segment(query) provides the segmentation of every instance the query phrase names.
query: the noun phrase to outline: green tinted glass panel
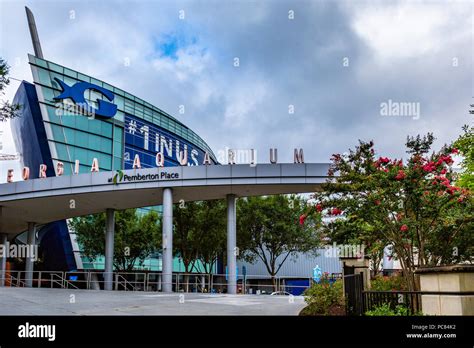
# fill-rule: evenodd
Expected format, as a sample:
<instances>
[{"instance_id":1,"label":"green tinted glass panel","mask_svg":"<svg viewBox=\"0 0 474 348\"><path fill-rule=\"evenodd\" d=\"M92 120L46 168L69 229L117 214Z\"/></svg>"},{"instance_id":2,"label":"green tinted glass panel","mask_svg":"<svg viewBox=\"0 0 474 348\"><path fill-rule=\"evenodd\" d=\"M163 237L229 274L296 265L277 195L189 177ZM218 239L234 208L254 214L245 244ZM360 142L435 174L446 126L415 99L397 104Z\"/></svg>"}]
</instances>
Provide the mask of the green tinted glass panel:
<instances>
[{"instance_id":1,"label":"green tinted glass panel","mask_svg":"<svg viewBox=\"0 0 474 348\"><path fill-rule=\"evenodd\" d=\"M53 86L52 85L50 73L46 70L42 69L38 69L38 72L40 83L45 85L49 87Z\"/></svg>"},{"instance_id":2,"label":"green tinted glass panel","mask_svg":"<svg viewBox=\"0 0 474 348\"><path fill-rule=\"evenodd\" d=\"M114 161L113 170L122 169L122 159L119 157L114 157Z\"/></svg>"},{"instance_id":3,"label":"green tinted glass panel","mask_svg":"<svg viewBox=\"0 0 474 348\"><path fill-rule=\"evenodd\" d=\"M104 88L108 89L108 90L113 92L113 86L110 85L104 82L103 85Z\"/></svg>"},{"instance_id":4,"label":"green tinted glass panel","mask_svg":"<svg viewBox=\"0 0 474 348\"><path fill-rule=\"evenodd\" d=\"M89 129L89 120L86 116L82 115L71 116L76 119L76 127L79 129L88 131Z\"/></svg>"},{"instance_id":5,"label":"green tinted glass panel","mask_svg":"<svg viewBox=\"0 0 474 348\"><path fill-rule=\"evenodd\" d=\"M76 159L80 159L76 157L76 149L78 149L74 146L68 146L69 154L71 161L75 161Z\"/></svg>"},{"instance_id":6,"label":"green tinted glass panel","mask_svg":"<svg viewBox=\"0 0 474 348\"><path fill-rule=\"evenodd\" d=\"M118 110L123 110L124 108L124 98L120 96L116 95L114 101L114 102L117 106Z\"/></svg>"},{"instance_id":7,"label":"green tinted glass panel","mask_svg":"<svg viewBox=\"0 0 474 348\"><path fill-rule=\"evenodd\" d=\"M83 132L77 131L76 130L75 139L75 145L80 146L87 148L88 144L88 134Z\"/></svg>"},{"instance_id":8,"label":"green tinted glass panel","mask_svg":"<svg viewBox=\"0 0 474 348\"><path fill-rule=\"evenodd\" d=\"M79 168L79 172L80 174L85 173L90 173L91 167L86 165L80 165Z\"/></svg>"},{"instance_id":9,"label":"green tinted glass panel","mask_svg":"<svg viewBox=\"0 0 474 348\"><path fill-rule=\"evenodd\" d=\"M117 141L122 142L123 134L122 128L118 127L115 126L114 129L114 138L113 136L114 141Z\"/></svg>"},{"instance_id":10,"label":"green tinted glass panel","mask_svg":"<svg viewBox=\"0 0 474 348\"><path fill-rule=\"evenodd\" d=\"M126 95L125 94L121 89L113 87L115 88L113 90L115 94L122 96Z\"/></svg>"},{"instance_id":11,"label":"green tinted glass panel","mask_svg":"<svg viewBox=\"0 0 474 348\"><path fill-rule=\"evenodd\" d=\"M97 158L99 162L99 167L107 170L111 170L112 164L111 156L91 151L92 158L91 159L91 164L93 158Z\"/></svg>"},{"instance_id":12,"label":"green tinted glass panel","mask_svg":"<svg viewBox=\"0 0 474 348\"><path fill-rule=\"evenodd\" d=\"M63 74L63 72L64 68L56 64L49 62L49 66L50 70L52 70L61 74Z\"/></svg>"},{"instance_id":13,"label":"green tinted glass panel","mask_svg":"<svg viewBox=\"0 0 474 348\"><path fill-rule=\"evenodd\" d=\"M99 151L101 150L101 141L99 136L88 134L88 148Z\"/></svg>"},{"instance_id":14,"label":"green tinted glass panel","mask_svg":"<svg viewBox=\"0 0 474 348\"><path fill-rule=\"evenodd\" d=\"M117 122L118 121L124 122L124 112L120 111L119 110L114 118Z\"/></svg>"},{"instance_id":15,"label":"green tinted glass panel","mask_svg":"<svg viewBox=\"0 0 474 348\"><path fill-rule=\"evenodd\" d=\"M127 105L126 104L124 110L127 114L128 113L133 115L134 113L134 108L131 107Z\"/></svg>"},{"instance_id":16,"label":"green tinted glass panel","mask_svg":"<svg viewBox=\"0 0 474 348\"><path fill-rule=\"evenodd\" d=\"M102 121L95 119L88 119L88 128L89 132L97 134L101 134L101 127Z\"/></svg>"},{"instance_id":17,"label":"green tinted glass panel","mask_svg":"<svg viewBox=\"0 0 474 348\"><path fill-rule=\"evenodd\" d=\"M109 139L102 137L100 137L100 147L99 149L104 152L111 153L112 151L112 141Z\"/></svg>"},{"instance_id":18,"label":"green tinted glass panel","mask_svg":"<svg viewBox=\"0 0 474 348\"><path fill-rule=\"evenodd\" d=\"M53 138L52 140L58 141L65 142L64 135L62 131L62 127L52 124L51 125L51 131L52 129Z\"/></svg>"},{"instance_id":19,"label":"green tinted glass panel","mask_svg":"<svg viewBox=\"0 0 474 348\"><path fill-rule=\"evenodd\" d=\"M38 58L34 57L33 62L37 65L47 68L47 62Z\"/></svg>"},{"instance_id":20,"label":"green tinted glass panel","mask_svg":"<svg viewBox=\"0 0 474 348\"><path fill-rule=\"evenodd\" d=\"M91 78L91 83L94 84L95 84L102 87L103 84L102 81L98 80L94 78Z\"/></svg>"},{"instance_id":21,"label":"green tinted glass panel","mask_svg":"<svg viewBox=\"0 0 474 348\"><path fill-rule=\"evenodd\" d=\"M119 142L114 141L114 145L113 154L115 156L121 157L123 153L122 144Z\"/></svg>"},{"instance_id":22,"label":"green tinted glass panel","mask_svg":"<svg viewBox=\"0 0 474 348\"><path fill-rule=\"evenodd\" d=\"M75 149L74 156L75 161L76 159L80 161L81 164L84 164L89 163L88 158L88 150L79 148L76 147ZM90 163L92 163L91 160Z\"/></svg>"},{"instance_id":23,"label":"green tinted glass panel","mask_svg":"<svg viewBox=\"0 0 474 348\"><path fill-rule=\"evenodd\" d=\"M78 79L79 79L86 82L90 82L90 77L87 76L83 74L79 73L78 74Z\"/></svg>"},{"instance_id":24,"label":"green tinted glass panel","mask_svg":"<svg viewBox=\"0 0 474 348\"><path fill-rule=\"evenodd\" d=\"M63 129L65 136L65 141L69 144L74 144L76 143L75 138L75 133L77 132L72 129L65 127L63 127Z\"/></svg>"},{"instance_id":25,"label":"green tinted glass panel","mask_svg":"<svg viewBox=\"0 0 474 348\"><path fill-rule=\"evenodd\" d=\"M67 160L69 160L67 149L66 145L58 143L56 143L56 149L58 157L58 159L62 161Z\"/></svg>"},{"instance_id":26,"label":"green tinted glass panel","mask_svg":"<svg viewBox=\"0 0 474 348\"><path fill-rule=\"evenodd\" d=\"M53 99L55 96L54 90L49 88L42 88L42 91L45 101L52 103L56 103L57 102Z\"/></svg>"},{"instance_id":27,"label":"green tinted glass panel","mask_svg":"<svg viewBox=\"0 0 474 348\"><path fill-rule=\"evenodd\" d=\"M111 123L104 121L102 121L101 124L101 133L103 136L112 137L112 129L113 125Z\"/></svg>"},{"instance_id":28,"label":"green tinted glass panel","mask_svg":"<svg viewBox=\"0 0 474 348\"><path fill-rule=\"evenodd\" d=\"M60 123L60 118L56 113L56 108L49 106L47 106L48 115L50 122L56 123Z\"/></svg>"},{"instance_id":29,"label":"green tinted glass panel","mask_svg":"<svg viewBox=\"0 0 474 348\"><path fill-rule=\"evenodd\" d=\"M71 163L64 163L64 175L71 175L73 171L73 165L72 167Z\"/></svg>"},{"instance_id":30,"label":"green tinted glass panel","mask_svg":"<svg viewBox=\"0 0 474 348\"><path fill-rule=\"evenodd\" d=\"M77 79L78 77L78 73L70 69L66 68L64 68L64 74L74 78Z\"/></svg>"},{"instance_id":31,"label":"green tinted glass panel","mask_svg":"<svg viewBox=\"0 0 474 348\"><path fill-rule=\"evenodd\" d=\"M76 121L78 117L76 116L66 115L61 117L61 121L63 125L68 126L74 128L76 128Z\"/></svg>"}]
</instances>

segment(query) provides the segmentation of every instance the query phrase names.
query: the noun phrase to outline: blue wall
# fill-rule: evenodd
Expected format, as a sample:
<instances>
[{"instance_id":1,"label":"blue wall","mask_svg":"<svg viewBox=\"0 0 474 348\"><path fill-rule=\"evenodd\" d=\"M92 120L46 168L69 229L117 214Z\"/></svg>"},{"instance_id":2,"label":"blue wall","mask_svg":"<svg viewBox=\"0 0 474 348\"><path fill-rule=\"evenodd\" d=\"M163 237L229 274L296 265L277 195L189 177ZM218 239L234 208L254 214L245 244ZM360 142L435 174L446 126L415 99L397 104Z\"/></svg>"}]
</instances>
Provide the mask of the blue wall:
<instances>
[{"instance_id":1,"label":"blue wall","mask_svg":"<svg viewBox=\"0 0 474 348\"><path fill-rule=\"evenodd\" d=\"M55 176L54 167L39 106L36 90L33 84L23 81L17 91L14 99L14 103L21 105L20 116L11 121L11 127L16 148L22 157L23 165L30 168L30 179L38 178L40 164L46 164L48 168L46 172L47 176ZM38 236L41 236L39 247L40 252L43 256L43 270L76 270L76 265L73 250L66 221L62 220L45 225L38 232Z\"/></svg>"},{"instance_id":2,"label":"blue wall","mask_svg":"<svg viewBox=\"0 0 474 348\"><path fill-rule=\"evenodd\" d=\"M142 168L156 168L156 153L163 147L162 153L165 158L165 166L175 166L179 165L177 154L184 149L185 145L187 150L187 159L189 165L202 165L205 152L184 139L173 134L156 125L128 114L125 117L124 137L125 141L124 145L124 169L132 169L135 156L138 153ZM171 149L171 157L165 147L160 145L162 137L165 141L167 145L172 144ZM148 140L145 145L145 139L142 131L143 127L148 127ZM160 140L158 143L158 151L156 151L156 135L158 135ZM128 152L129 159L125 159Z\"/></svg>"}]
</instances>

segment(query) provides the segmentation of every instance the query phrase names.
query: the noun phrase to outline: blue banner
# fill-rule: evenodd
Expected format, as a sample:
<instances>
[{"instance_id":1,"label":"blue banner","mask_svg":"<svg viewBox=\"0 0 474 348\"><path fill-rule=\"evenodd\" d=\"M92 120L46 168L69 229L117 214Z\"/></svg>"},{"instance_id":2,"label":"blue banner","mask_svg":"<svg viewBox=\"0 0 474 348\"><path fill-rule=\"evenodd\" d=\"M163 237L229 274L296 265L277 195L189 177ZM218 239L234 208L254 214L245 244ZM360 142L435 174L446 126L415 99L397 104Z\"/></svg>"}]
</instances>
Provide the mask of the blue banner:
<instances>
[{"instance_id":1,"label":"blue banner","mask_svg":"<svg viewBox=\"0 0 474 348\"><path fill-rule=\"evenodd\" d=\"M158 126L139 118L126 114L124 131L125 135L124 158L124 169L133 169L133 162L136 154L140 155L139 156L142 168L152 168L156 167L156 153L161 152L165 159L165 166L174 166L179 165L179 153L186 151L188 164L189 166L202 165L205 152L185 140Z\"/></svg>"}]
</instances>

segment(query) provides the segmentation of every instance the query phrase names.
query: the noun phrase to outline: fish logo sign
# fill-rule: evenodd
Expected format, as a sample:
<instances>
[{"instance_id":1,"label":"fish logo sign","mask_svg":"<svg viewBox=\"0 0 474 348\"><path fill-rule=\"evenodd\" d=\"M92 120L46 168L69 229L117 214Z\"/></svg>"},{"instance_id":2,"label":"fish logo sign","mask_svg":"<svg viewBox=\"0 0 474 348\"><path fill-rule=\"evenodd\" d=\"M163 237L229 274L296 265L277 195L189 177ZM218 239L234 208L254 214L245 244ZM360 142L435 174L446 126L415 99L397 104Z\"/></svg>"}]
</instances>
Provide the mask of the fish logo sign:
<instances>
[{"instance_id":1,"label":"fish logo sign","mask_svg":"<svg viewBox=\"0 0 474 348\"><path fill-rule=\"evenodd\" d=\"M57 78L54 78L56 82L60 85L62 92L61 94L53 98L58 101L69 98L77 105L88 114L96 115L105 118L111 118L117 113L117 105L111 103L114 99L114 94L110 91L102 87L86 82L78 82L71 86L69 86L65 83ZM84 96L85 90L93 90L102 94L110 102L100 99L97 100L98 108L94 108L88 104Z\"/></svg>"}]
</instances>

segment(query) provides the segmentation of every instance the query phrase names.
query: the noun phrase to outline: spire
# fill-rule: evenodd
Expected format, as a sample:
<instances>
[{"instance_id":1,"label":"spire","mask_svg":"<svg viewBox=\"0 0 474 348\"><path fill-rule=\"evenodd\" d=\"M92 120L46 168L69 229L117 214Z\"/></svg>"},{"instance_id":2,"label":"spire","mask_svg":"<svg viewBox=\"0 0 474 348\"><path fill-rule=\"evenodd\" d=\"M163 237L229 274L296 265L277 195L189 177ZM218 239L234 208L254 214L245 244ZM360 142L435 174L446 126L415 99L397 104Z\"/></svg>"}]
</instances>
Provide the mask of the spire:
<instances>
[{"instance_id":1,"label":"spire","mask_svg":"<svg viewBox=\"0 0 474 348\"><path fill-rule=\"evenodd\" d=\"M25 7L28 23L30 33L35 54L36 57L43 59L43 55L41 47L37 30L34 17L33 14L29 8L25 6Z\"/></svg>"}]
</instances>

